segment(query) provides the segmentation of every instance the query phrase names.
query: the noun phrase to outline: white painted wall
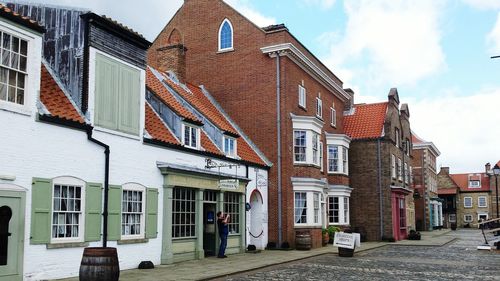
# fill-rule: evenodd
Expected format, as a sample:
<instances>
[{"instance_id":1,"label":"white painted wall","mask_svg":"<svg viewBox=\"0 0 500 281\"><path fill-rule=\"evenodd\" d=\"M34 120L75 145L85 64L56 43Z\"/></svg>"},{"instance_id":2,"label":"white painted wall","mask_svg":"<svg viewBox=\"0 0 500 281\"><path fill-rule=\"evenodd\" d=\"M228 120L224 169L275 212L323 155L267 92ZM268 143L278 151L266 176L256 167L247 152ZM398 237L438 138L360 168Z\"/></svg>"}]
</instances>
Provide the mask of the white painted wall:
<instances>
[{"instance_id":1,"label":"white painted wall","mask_svg":"<svg viewBox=\"0 0 500 281\"><path fill-rule=\"evenodd\" d=\"M104 182L104 157L103 148L87 140L85 132L35 121L33 116L27 116L0 110L0 131L2 135L0 142L1 151L0 158L0 175L9 175L17 178L13 181L0 180L0 183L8 183L15 184L27 189L24 266L25 280L52 279L78 275L83 248L46 249L46 245L30 245L31 199L31 183L33 177L52 178L63 176L73 176L89 182ZM157 161L205 168L205 158L193 154L142 144L142 141L98 131L94 131L94 137L110 146L110 184L120 185L129 182L136 182L146 186L159 188L159 197L158 238L150 239L148 243L125 245L116 245L116 241L109 241L108 246L117 247L121 269L136 268L141 261L150 260L159 265L161 255L162 211L163 207L162 196L163 177L156 165ZM253 180L248 184L247 199L255 188L256 169L249 167L249 177ZM267 219L267 188L259 188L264 198L265 213ZM245 166L239 166L237 175L245 175ZM260 247L267 245L267 235L262 238ZM232 174L237 172L235 168L220 171ZM258 172L267 178L267 171L259 168ZM101 246L101 243L90 243L90 246ZM267 222L264 222L265 228L267 234Z\"/></svg>"}]
</instances>

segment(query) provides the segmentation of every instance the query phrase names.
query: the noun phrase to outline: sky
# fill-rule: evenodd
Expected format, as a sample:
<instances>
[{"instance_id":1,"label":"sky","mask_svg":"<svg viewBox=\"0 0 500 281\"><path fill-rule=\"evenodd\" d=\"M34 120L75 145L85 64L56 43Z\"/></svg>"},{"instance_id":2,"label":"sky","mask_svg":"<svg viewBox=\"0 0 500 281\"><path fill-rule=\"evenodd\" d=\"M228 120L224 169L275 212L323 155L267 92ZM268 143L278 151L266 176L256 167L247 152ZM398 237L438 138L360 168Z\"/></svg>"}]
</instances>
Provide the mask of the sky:
<instances>
[{"instance_id":1,"label":"sky","mask_svg":"<svg viewBox=\"0 0 500 281\"><path fill-rule=\"evenodd\" d=\"M344 83L344 87L355 90L355 103L365 103L386 101L390 88L397 87L401 103L409 104L411 129L420 137L435 144L442 154L438 158L438 166L450 167L450 173L482 172L486 162L496 163L500 158L500 59L490 59L495 55L500 55L500 0L280 0L225 0L232 6L260 27L284 22L291 32L335 73ZM182 4L184 0L142 0L139 7L137 0L30 0L48 4L73 6L90 9L96 13L107 15L137 31L152 42Z\"/></svg>"}]
</instances>

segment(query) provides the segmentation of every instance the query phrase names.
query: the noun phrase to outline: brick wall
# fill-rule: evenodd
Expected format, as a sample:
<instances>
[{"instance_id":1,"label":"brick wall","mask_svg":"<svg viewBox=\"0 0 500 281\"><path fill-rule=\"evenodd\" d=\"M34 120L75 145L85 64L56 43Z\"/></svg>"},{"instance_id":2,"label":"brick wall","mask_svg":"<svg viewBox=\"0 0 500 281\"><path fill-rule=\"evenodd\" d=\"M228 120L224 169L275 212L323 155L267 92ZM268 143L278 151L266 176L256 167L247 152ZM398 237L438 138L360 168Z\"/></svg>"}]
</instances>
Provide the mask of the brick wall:
<instances>
[{"instance_id":1,"label":"brick wall","mask_svg":"<svg viewBox=\"0 0 500 281\"><path fill-rule=\"evenodd\" d=\"M328 74L329 72L325 67L288 33L284 31L267 34L222 1L204 0L188 0L181 8L154 41L148 55L149 64L154 65L162 61L161 48L180 40L187 49L185 54L186 80L195 84L204 85L213 96L274 165L269 172L269 241L278 241L278 216L277 143L276 60L262 53L260 48L281 43L292 43ZM342 133L342 113L345 105L341 100L315 80L293 62L286 57L280 57L281 120L282 170L283 241L289 242L293 247L295 238L294 223L294 206L291 177L326 178L326 174L316 167L293 166L293 133L290 112L297 115L316 116L315 105L316 98L320 92L323 104L324 131L331 133ZM234 31L234 51L218 52L218 33L220 25L226 17L231 21ZM307 106L305 110L298 107L298 85L303 83L307 91ZM350 184L347 177L328 176L329 184ZM330 126L330 107L334 104L337 111L337 128ZM331 78L342 86L340 80L331 73ZM326 171L326 148L323 157Z\"/></svg>"}]
</instances>

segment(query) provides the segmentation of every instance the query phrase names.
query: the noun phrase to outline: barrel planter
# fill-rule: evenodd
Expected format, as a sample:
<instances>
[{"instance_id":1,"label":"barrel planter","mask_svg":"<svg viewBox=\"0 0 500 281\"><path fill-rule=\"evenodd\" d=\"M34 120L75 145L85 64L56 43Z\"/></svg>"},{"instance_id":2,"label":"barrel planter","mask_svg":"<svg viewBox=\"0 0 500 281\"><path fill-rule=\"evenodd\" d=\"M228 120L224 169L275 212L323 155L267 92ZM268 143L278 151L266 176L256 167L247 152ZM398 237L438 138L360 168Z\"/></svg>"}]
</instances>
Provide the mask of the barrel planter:
<instances>
[{"instance_id":1,"label":"barrel planter","mask_svg":"<svg viewBox=\"0 0 500 281\"><path fill-rule=\"evenodd\" d=\"M341 257L353 257L354 251L354 249L345 248L341 247L338 247L338 255Z\"/></svg>"},{"instance_id":2,"label":"barrel planter","mask_svg":"<svg viewBox=\"0 0 500 281\"><path fill-rule=\"evenodd\" d=\"M312 246L312 242L310 233L308 232L298 232L296 233L295 244L295 248L298 250L310 250Z\"/></svg>"},{"instance_id":3,"label":"barrel planter","mask_svg":"<svg viewBox=\"0 0 500 281\"><path fill-rule=\"evenodd\" d=\"M118 281L120 273L118 258L116 248L106 247L108 248L96 247L89 247L84 249L79 272L79 281L92 281L96 280L105 281Z\"/></svg>"}]
</instances>

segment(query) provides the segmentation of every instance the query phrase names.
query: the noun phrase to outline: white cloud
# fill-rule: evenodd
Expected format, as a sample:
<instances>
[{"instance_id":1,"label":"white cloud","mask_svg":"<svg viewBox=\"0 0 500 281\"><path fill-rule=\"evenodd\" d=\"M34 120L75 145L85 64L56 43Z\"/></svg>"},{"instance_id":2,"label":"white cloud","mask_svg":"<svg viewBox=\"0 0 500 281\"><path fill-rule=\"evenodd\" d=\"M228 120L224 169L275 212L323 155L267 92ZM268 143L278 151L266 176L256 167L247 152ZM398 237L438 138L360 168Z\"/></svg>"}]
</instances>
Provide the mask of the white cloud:
<instances>
[{"instance_id":1,"label":"white cloud","mask_svg":"<svg viewBox=\"0 0 500 281\"><path fill-rule=\"evenodd\" d=\"M311 5L319 5L324 8L327 9L331 8L335 4L336 0L303 0L306 4Z\"/></svg>"},{"instance_id":2,"label":"white cloud","mask_svg":"<svg viewBox=\"0 0 500 281\"><path fill-rule=\"evenodd\" d=\"M395 85L413 84L421 79L437 73L445 68L445 56L440 44L441 36L439 25L440 12L443 7L442 1L429 0L415 1L391 0L354 0L343 2L348 20L342 39L330 47L330 53L324 61L334 70L349 68L356 77L360 77L366 85L377 85L388 83ZM363 62L361 67L356 67L357 62ZM341 77L347 83L351 81Z\"/></svg>"},{"instance_id":3,"label":"white cloud","mask_svg":"<svg viewBox=\"0 0 500 281\"><path fill-rule=\"evenodd\" d=\"M500 1L496 0L461 0L465 3L475 8L480 9L500 9Z\"/></svg>"},{"instance_id":4,"label":"white cloud","mask_svg":"<svg viewBox=\"0 0 500 281\"><path fill-rule=\"evenodd\" d=\"M276 24L276 19L272 17L268 17L262 14L253 8L250 5L248 0L223 0L226 2L238 11L257 25L257 26L262 27L274 24Z\"/></svg>"},{"instance_id":5,"label":"white cloud","mask_svg":"<svg viewBox=\"0 0 500 281\"><path fill-rule=\"evenodd\" d=\"M500 149L498 149L498 141L500 137L498 122L500 115L498 108L500 101L500 87L481 90L469 96L457 96L458 90L452 90L442 95L437 94L432 98L415 100L409 102L411 116L410 120L412 129L418 135L428 141L432 141L442 153L438 160L441 166L449 166L452 173L481 172L484 168L484 164L488 162L492 163L500 160Z\"/></svg>"},{"instance_id":6,"label":"white cloud","mask_svg":"<svg viewBox=\"0 0 500 281\"><path fill-rule=\"evenodd\" d=\"M489 50L490 54L495 55L499 55L500 51L500 13L499 11L496 22L493 28L488 34L486 37L486 41L489 47Z\"/></svg>"}]
</instances>

